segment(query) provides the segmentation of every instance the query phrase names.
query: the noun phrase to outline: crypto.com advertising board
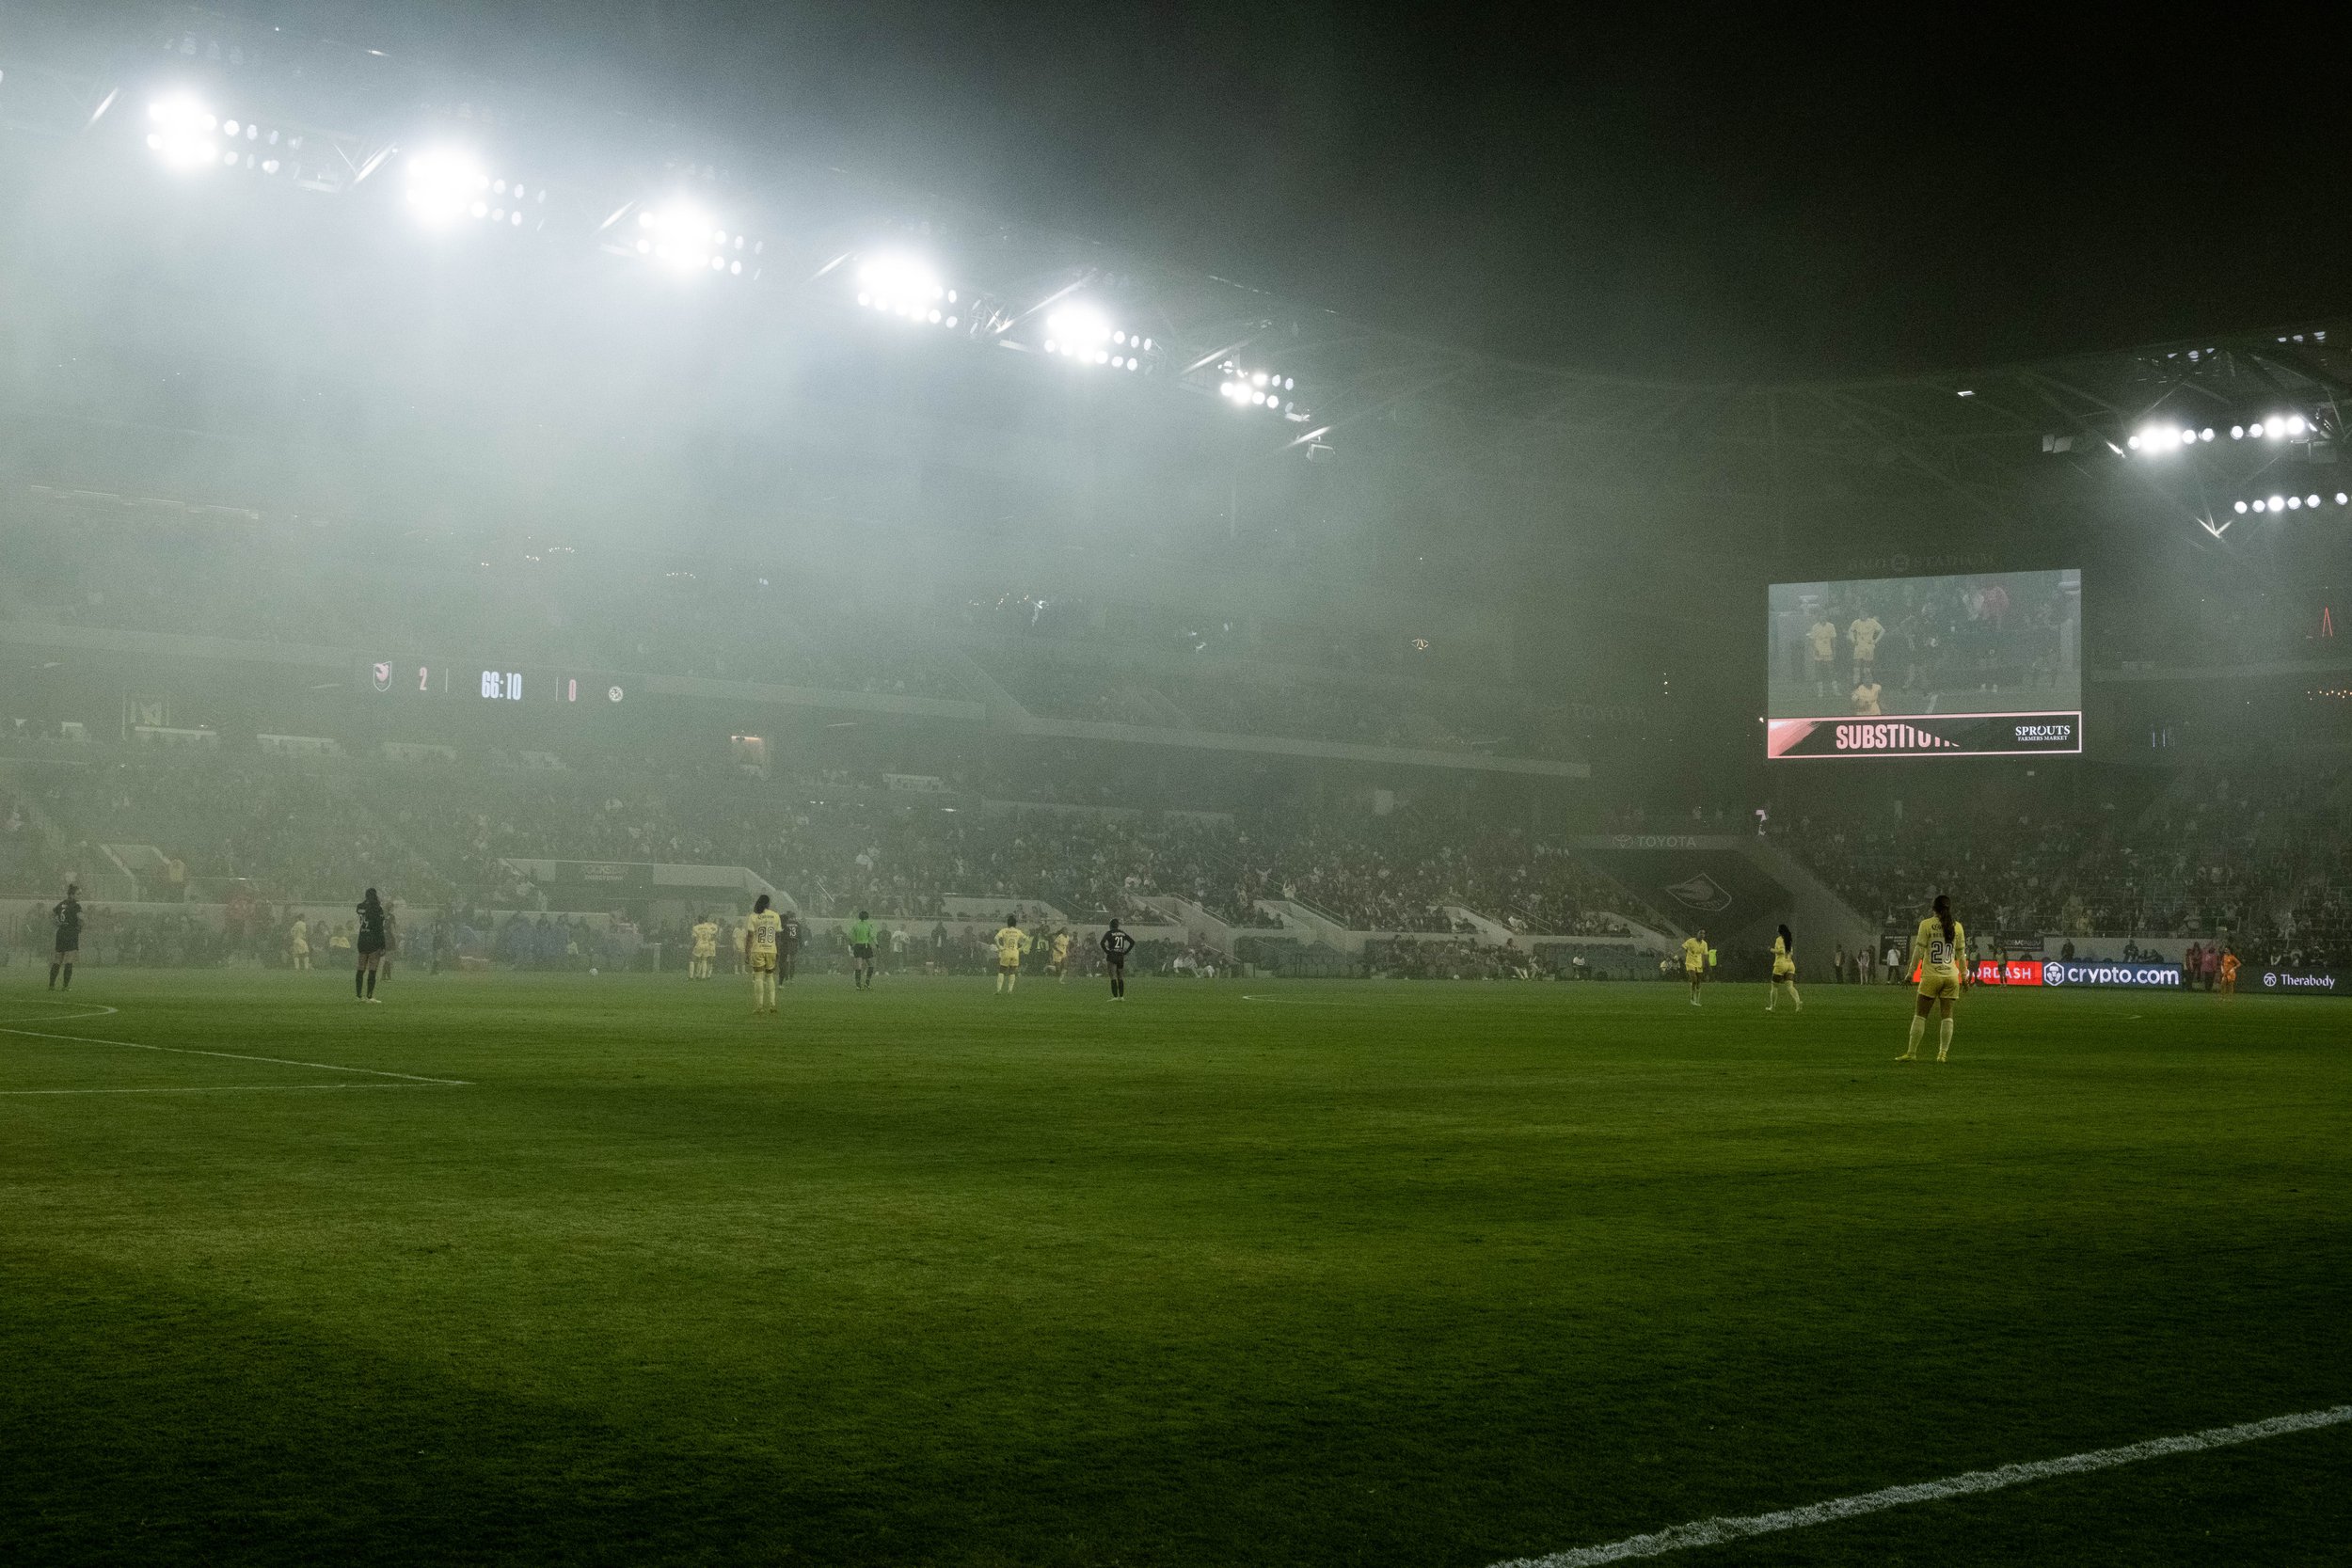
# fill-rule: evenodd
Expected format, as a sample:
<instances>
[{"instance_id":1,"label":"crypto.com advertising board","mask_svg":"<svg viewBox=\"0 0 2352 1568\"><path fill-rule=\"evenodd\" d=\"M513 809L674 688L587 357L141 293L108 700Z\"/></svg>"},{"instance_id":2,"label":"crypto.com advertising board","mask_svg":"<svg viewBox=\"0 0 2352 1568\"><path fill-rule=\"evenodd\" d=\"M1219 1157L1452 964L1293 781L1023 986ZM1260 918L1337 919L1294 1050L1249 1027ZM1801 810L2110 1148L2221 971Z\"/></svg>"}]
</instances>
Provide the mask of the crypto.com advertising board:
<instances>
[{"instance_id":1,"label":"crypto.com advertising board","mask_svg":"<svg viewBox=\"0 0 2352 1568\"><path fill-rule=\"evenodd\" d=\"M2074 754L2082 748L2081 573L2072 570L1772 585L1769 591L1767 756L1774 759Z\"/></svg>"}]
</instances>

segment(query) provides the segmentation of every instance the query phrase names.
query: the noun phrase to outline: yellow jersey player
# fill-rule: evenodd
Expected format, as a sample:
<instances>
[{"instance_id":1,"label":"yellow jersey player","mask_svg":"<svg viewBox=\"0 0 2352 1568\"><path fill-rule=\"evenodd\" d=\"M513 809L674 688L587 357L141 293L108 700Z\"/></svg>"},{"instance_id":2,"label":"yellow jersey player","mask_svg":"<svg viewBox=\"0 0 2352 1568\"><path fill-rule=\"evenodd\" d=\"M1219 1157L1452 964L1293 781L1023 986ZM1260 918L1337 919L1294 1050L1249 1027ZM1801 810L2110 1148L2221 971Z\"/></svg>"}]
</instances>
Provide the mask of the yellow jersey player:
<instances>
[{"instance_id":1,"label":"yellow jersey player","mask_svg":"<svg viewBox=\"0 0 2352 1568\"><path fill-rule=\"evenodd\" d=\"M1684 973L1689 988L1690 1006L1700 1006L1700 990L1706 975L1708 954L1705 932L1701 930L1684 941L1681 947Z\"/></svg>"},{"instance_id":2,"label":"yellow jersey player","mask_svg":"<svg viewBox=\"0 0 2352 1568\"><path fill-rule=\"evenodd\" d=\"M1811 673L1818 697L1827 698L1836 683L1836 658L1838 641L1837 628L1825 609L1817 615L1806 634L1806 642L1809 650Z\"/></svg>"},{"instance_id":3,"label":"yellow jersey player","mask_svg":"<svg viewBox=\"0 0 2352 1568\"><path fill-rule=\"evenodd\" d=\"M1071 934L1066 928L1055 931L1049 942L1049 958L1050 966L1059 984L1067 985L1068 960L1072 943Z\"/></svg>"},{"instance_id":4,"label":"yellow jersey player","mask_svg":"<svg viewBox=\"0 0 2352 1568\"><path fill-rule=\"evenodd\" d=\"M1768 984L1768 1012L1775 1009L1779 987L1786 983L1796 1011L1802 1011L1802 1001L1796 983L1796 968L1793 958L1793 937L1789 927L1784 923L1778 927L1772 953L1772 976Z\"/></svg>"},{"instance_id":5,"label":"yellow jersey player","mask_svg":"<svg viewBox=\"0 0 2352 1568\"><path fill-rule=\"evenodd\" d=\"M745 925L744 958L753 976L755 988L755 1013L776 1011L777 939L783 925L781 916L771 908L770 895L763 894L756 898L753 914Z\"/></svg>"},{"instance_id":6,"label":"yellow jersey player","mask_svg":"<svg viewBox=\"0 0 2352 1568\"><path fill-rule=\"evenodd\" d=\"M707 980L712 977L720 928L707 915L699 916L690 930L691 942L689 974L690 979Z\"/></svg>"},{"instance_id":7,"label":"yellow jersey player","mask_svg":"<svg viewBox=\"0 0 2352 1568\"><path fill-rule=\"evenodd\" d=\"M308 971L310 967L310 946L309 939L309 925L306 918L297 915L289 928L290 956L293 967L297 971Z\"/></svg>"},{"instance_id":8,"label":"yellow jersey player","mask_svg":"<svg viewBox=\"0 0 2352 1568\"><path fill-rule=\"evenodd\" d=\"M1940 1002L1941 1011L1937 1061L1947 1060L1953 1031L1953 1007L1960 990L1966 961L1963 927L1952 916L1949 896L1939 894L1932 903L1933 914L1921 921L1913 941L1909 960L1919 974L1915 1015L1910 1025L1907 1049L1898 1060L1916 1060L1930 1011Z\"/></svg>"},{"instance_id":9,"label":"yellow jersey player","mask_svg":"<svg viewBox=\"0 0 2352 1568\"><path fill-rule=\"evenodd\" d=\"M1854 675L1857 685L1867 683L1874 667L1877 647L1886 629L1874 615L1866 610L1847 627L1847 635L1851 644Z\"/></svg>"},{"instance_id":10,"label":"yellow jersey player","mask_svg":"<svg viewBox=\"0 0 2352 1568\"><path fill-rule=\"evenodd\" d=\"M1017 986L1022 958L1031 947L1031 939L1019 928L1017 915L1008 914L1006 925L995 933L993 939L998 960L998 969L996 988L999 993L1009 993Z\"/></svg>"}]
</instances>

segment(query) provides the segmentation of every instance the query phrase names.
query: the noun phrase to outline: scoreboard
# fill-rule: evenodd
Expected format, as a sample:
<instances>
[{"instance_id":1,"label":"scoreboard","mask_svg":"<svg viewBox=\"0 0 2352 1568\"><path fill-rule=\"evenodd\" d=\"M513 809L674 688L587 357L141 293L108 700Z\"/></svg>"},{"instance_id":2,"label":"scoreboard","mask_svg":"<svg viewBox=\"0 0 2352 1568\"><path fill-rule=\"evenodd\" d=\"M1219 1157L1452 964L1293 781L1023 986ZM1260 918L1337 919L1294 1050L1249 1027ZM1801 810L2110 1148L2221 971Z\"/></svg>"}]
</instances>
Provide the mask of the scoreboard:
<instances>
[{"instance_id":1,"label":"scoreboard","mask_svg":"<svg viewBox=\"0 0 2352 1568\"><path fill-rule=\"evenodd\" d=\"M373 659L361 670L361 689L385 697L418 697L505 705L528 704L535 707L609 706L622 703L628 695L623 682L608 673L546 669L524 669L419 658Z\"/></svg>"}]
</instances>

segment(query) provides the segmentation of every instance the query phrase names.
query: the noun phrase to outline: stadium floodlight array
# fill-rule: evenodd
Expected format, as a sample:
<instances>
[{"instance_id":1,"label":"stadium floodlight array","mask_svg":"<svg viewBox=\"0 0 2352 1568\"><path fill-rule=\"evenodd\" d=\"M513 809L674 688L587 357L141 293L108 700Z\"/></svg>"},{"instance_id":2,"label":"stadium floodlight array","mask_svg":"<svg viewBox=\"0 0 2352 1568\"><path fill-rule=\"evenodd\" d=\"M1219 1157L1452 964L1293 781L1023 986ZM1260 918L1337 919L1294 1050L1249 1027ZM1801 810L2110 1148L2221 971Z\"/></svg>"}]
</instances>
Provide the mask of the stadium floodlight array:
<instances>
[{"instance_id":1,"label":"stadium floodlight array","mask_svg":"<svg viewBox=\"0 0 2352 1568\"><path fill-rule=\"evenodd\" d=\"M2312 425L2303 415L2290 413L2268 416L2246 424L2233 426L2230 433L2232 439L2295 439L2316 434Z\"/></svg>"},{"instance_id":2,"label":"stadium floodlight array","mask_svg":"<svg viewBox=\"0 0 2352 1568\"><path fill-rule=\"evenodd\" d=\"M432 228L445 228L468 220L513 230L524 228L527 214L547 202L548 188L486 173L471 156L453 148L425 151L409 159L405 168L405 204L419 221Z\"/></svg>"},{"instance_id":3,"label":"stadium floodlight array","mask_svg":"<svg viewBox=\"0 0 2352 1568\"><path fill-rule=\"evenodd\" d=\"M1135 371L1140 370L1140 355L1154 349L1153 340L1115 325L1104 311L1089 304L1079 302L1057 307L1047 318L1043 351L1078 363Z\"/></svg>"},{"instance_id":4,"label":"stadium floodlight array","mask_svg":"<svg viewBox=\"0 0 2352 1568\"><path fill-rule=\"evenodd\" d=\"M959 290L946 286L931 267L914 257L900 255L882 255L861 261L856 273L858 305L904 321L957 328L960 324L962 300Z\"/></svg>"},{"instance_id":5,"label":"stadium floodlight array","mask_svg":"<svg viewBox=\"0 0 2352 1568\"><path fill-rule=\"evenodd\" d=\"M301 149L303 136L245 119L218 116L191 95L172 95L148 103L146 144L167 167L191 172L216 167L238 167L272 177L292 165L290 154Z\"/></svg>"},{"instance_id":6,"label":"stadium floodlight array","mask_svg":"<svg viewBox=\"0 0 2352 1568\"><path fill-rule=\"evenodd\" d=\"M2129 449L2149 456L2193 447L2201 441L2210 443L2217 436L2214 428L2189 425L2152 424L2128 436Z\"/></svg>"},{"instance_id":7,"label":"stadium floodlight array","mask_svg":"<svg viewBox=\"0 0 2352 1568\"><path fill-rule=\"evenodd\" d=\"M1295 407L1286 395L1295 388L1295 378L1271 371L1248 371L1232 360L1227 360L1220 367L1219 395L1239 407L1265 408L1280 414Z\"/></svg>"},{"instance_id":8,"label":"stadium floodlight array","mask_svg":"<svg viewBox=\"0 0 2352 1568\"><path fill-rule=\"evenodd\" d=\"M757 277L765 243L727 230L701 208L683 200L660 206L641 208L636 216L633 251L682 276L716 275Z\"/></svg>"},{"instance_id":9,"label":"stadium floodlight array","mask_svg":"<svg viewBox=\"0 0 2352 1568\"><path fill-rule=\"evenodd\" d=\"M2238 515L2274 513L2303 510L2318 510L2323 504L2323 496L2317 492L2299 496L2277 495L2238 500L2233 503L2233 512ZM2337 507L2352 506L2352 492L2339 491L2331 498Z\"/></svg>"}]
</instances>

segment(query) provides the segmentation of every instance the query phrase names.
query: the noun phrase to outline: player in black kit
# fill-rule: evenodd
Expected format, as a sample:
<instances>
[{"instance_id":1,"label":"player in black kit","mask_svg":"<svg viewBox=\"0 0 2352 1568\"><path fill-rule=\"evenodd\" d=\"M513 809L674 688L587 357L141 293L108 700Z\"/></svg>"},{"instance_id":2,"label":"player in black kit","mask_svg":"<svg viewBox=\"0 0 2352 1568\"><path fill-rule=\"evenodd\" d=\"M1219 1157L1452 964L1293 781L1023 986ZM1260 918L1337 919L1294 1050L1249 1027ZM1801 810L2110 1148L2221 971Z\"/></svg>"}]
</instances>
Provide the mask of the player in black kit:
<instances>
[{"instance_id":1,"label":"player in black kit","mask_svg":"<svg viewBox=\"0 0 2352 1568\"><path fill-rule=\"evenodd\" d=\"M1111 919L1099 945L1105 958L1113 1000L1124 999L1125 991L1125 961L1135 945L1135 940L1120 928L1118 919Z\"/></svg>"},{"instance_id":2,"label":"player in black kit","mask_svg":"<svg viewBox=\"0 0 2352 1568\"><path fill-rule=\"evenodd\" d=\"M56 929L53 960L49 972L49 988L55 990L70 990L76 959L83 917L77 885L69 883L64 898L53 908Z\"/></svg>"},{"instance_id":3,"label":"player in black kit","mask_svg":"<svg viewBox=\"0 0 2352 1568\"><path fill-rule=\"evenodd\" d=\"M358 927L355 941L358 967L355 971L355 997L366 1002L375 1002L374 991L378 969L388 947L388 916L375 889L368 888L357 908Z\"/></svg>"}]
</instances>

